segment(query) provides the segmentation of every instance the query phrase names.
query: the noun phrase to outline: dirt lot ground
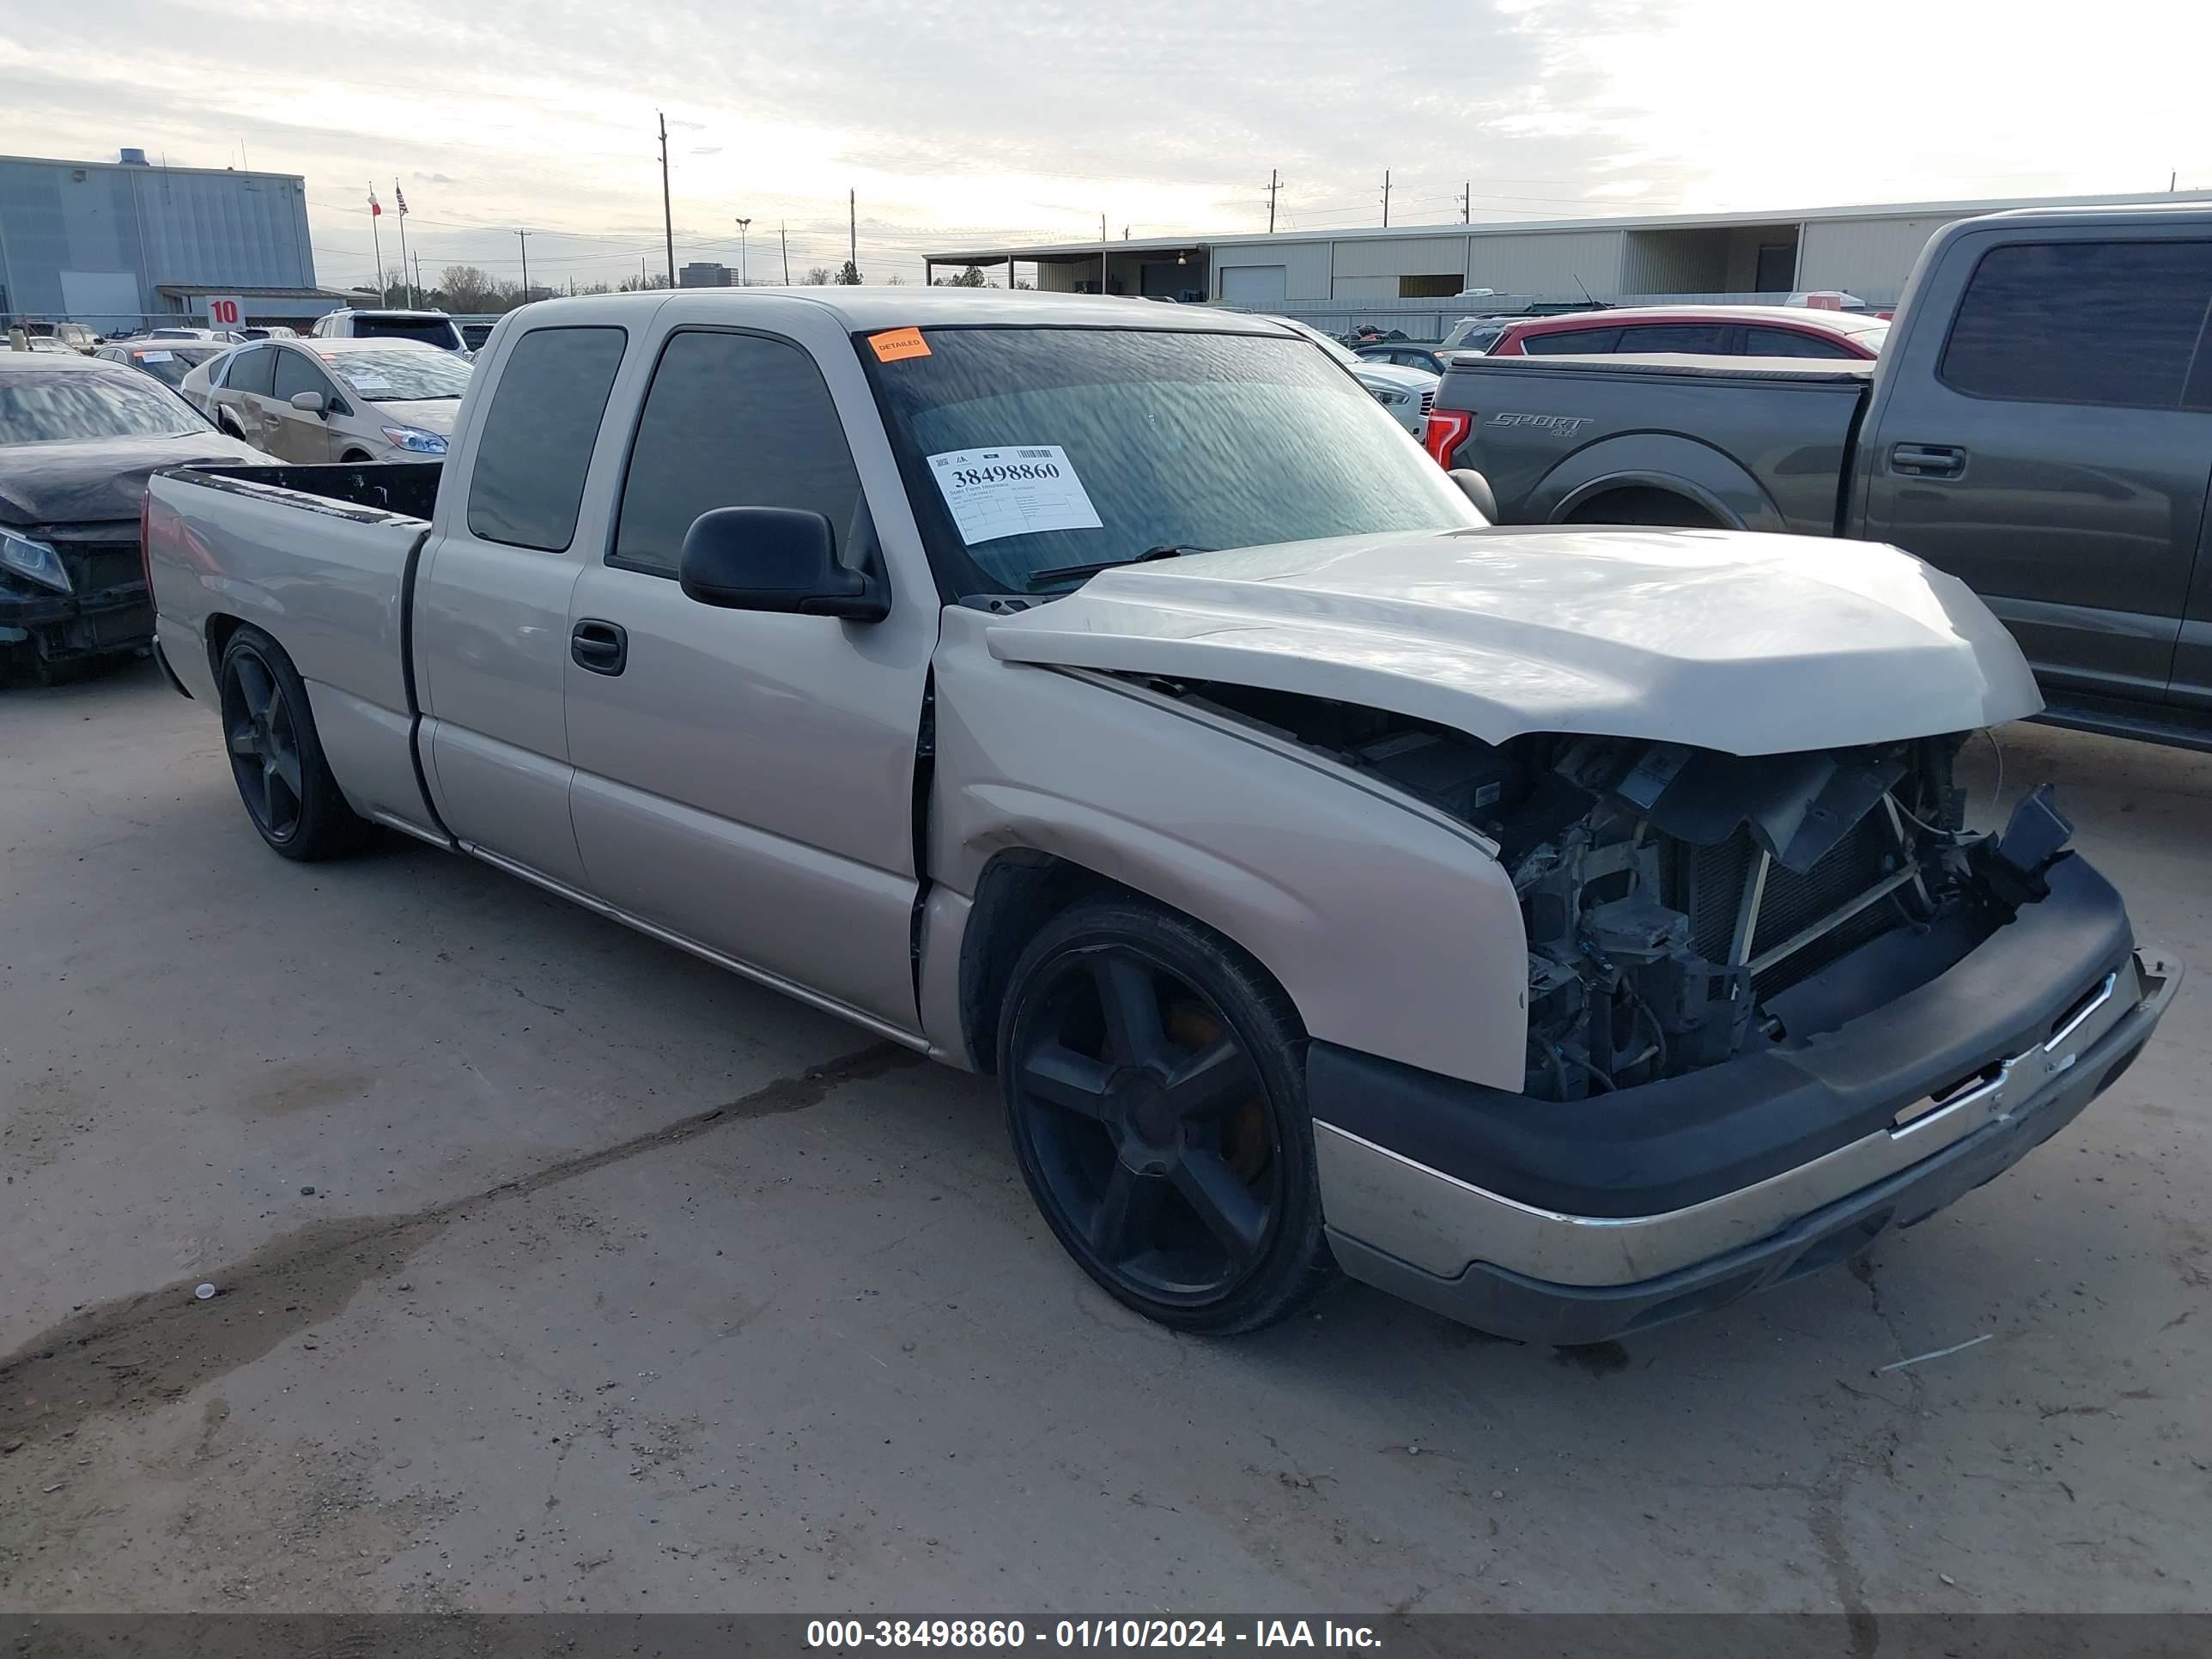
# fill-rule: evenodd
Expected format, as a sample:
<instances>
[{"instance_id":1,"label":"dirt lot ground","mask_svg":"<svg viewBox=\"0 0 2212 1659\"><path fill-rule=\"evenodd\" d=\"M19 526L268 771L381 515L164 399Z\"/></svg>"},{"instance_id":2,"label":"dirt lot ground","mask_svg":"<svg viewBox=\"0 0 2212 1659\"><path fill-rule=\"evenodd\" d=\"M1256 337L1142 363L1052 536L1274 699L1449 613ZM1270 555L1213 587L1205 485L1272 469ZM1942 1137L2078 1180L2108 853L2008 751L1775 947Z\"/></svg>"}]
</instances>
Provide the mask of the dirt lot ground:
<instances>
[{"instance_id":1,"label":"dirt lot ground","mask_svg":"<svg viewBox=\"0 0 2212 1659\"><path fill-rule=\"evenodd\" d=\"M988 1086L889 1053L859 1034L466 861L401 843L348 866L299 869L265 854L240 814L207 717L143 669L89 687L7 694L0 709L0 1609L966 1610L2203 1609L2211 1591L2212 1152L2205 1103L2212 999L2212 759L2023 726L2004 732L2006 791L2053 775L2139 923L2197 968L2151 1053L2087 1117L2009 1176L1843 1271L1626 1345L1568 1353L1498 1343L1353 1286L1293 1327L1231 1345L1179 1339L1124 1315L1060 1256L1020 1188ZM1903 1372L1877 1366L1987 1334L1994 1340Z\"/></svg>"}]
</instances>

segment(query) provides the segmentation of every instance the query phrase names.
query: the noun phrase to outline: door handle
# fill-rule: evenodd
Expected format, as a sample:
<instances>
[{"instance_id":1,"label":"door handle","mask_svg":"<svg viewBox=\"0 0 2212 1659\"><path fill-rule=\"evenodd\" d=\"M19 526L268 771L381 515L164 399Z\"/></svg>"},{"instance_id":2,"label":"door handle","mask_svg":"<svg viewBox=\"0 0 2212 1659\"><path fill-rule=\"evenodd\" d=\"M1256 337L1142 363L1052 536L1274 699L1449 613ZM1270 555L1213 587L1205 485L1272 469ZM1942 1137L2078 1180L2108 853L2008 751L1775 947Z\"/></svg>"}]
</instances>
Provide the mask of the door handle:
<instances>
[{"instance_id":1,"label":"door handle","mask_svg":"<svg viewBox=\"0 0 2212 1659\"><path fill-rule=\"evenodd\" d=\"M1958 478L1964 475L1967 458L1966 450L1955 446L1899 443L1892 447L1889 459L1892 471L1911 477L1936 478Z\"/></svg>"},{"instance_id":2,"label":"door handle","mask_svg":"<svg viewBox=\"0 0 2212 1659\"><path fill-rule=\"evenodd\" d=\"M622 674L626 665L627 635L623 626L602 620L587 618L577 622L572 629L571 642L572 657L578 665L597 673L611 676Z\"/></svg>"}]
</instances>

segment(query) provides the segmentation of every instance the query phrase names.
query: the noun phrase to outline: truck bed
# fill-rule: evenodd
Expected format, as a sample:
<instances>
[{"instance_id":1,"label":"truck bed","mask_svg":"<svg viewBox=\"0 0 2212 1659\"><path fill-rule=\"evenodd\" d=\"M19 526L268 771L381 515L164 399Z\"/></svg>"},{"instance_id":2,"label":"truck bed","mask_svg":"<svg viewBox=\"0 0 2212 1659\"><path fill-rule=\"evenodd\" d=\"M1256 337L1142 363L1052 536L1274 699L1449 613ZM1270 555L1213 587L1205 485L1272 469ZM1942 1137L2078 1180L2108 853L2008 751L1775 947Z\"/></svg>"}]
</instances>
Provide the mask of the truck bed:
<instances>
[{"instance_id":1,"label":"truck bed","mask_svg":"<svg viewBox=\"0 0 2212 1659\"><path fill-rule=\"evenodd\" d=\"M400 516L428 521L434 507L443 469L441 462L398 465L273 465L196 468L201 478L220 488L234 484L258 485L316 498L321 503L336 503L375 510L380 516Z\"/></svg>"},{"instance_id":2,"label":"truck bed","mask_svg":"<svg viewBox=\"0 0 2212 1659\"><path fill-rule=\"evenodd\" d=\"M1599 496L1653 478L1687 483L1702 491L1711 522L1735 527L1830 536L1838 533L1848 464L1877 364L1865 362L1683 356L1556 356L1456 358L1437 393L1437 408L1474 411L1474 423L1455 459L1489 478L1504 522L1608 521Z\"/></svg>"},{"instance_id":3,"label":"truck bed","mask_svg":"<svg viewBox=\"0 0 2212 1659\"><path fill-rule=\"evenodd\" d=\"M219 696L215 669L228 638L241 621L276 635L310 690L322 745L358 811L414 829L433 821L418 785L412 746L415 702L404 653L410 569L426 536L441 473L439 465L383 464L174 469L155 475L149 489L146 550L161 653L192 696L213 702Z\"/></svg>"}]
</instances>

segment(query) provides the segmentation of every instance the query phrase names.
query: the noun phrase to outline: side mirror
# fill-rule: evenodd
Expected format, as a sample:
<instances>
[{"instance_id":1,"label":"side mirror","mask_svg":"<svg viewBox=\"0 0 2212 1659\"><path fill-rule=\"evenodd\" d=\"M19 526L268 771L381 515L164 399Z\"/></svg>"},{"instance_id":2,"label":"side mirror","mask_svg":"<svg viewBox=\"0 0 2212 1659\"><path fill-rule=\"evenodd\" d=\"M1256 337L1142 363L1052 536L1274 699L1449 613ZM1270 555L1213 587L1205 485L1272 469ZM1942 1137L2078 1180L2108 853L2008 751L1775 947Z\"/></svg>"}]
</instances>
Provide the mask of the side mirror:
<instances>
[{"instance_id":1,"label":"side mirror","mask_svg":"<svg viewBox=\"0 0 2212 1659\"><path fill-rule=\"evenodd\" d=\"M1458 468L1450 470L1449 475L1488 524L1495 526L1498 521L1498 511L1494 493L1486 477L1480 471L1471 469Z\"/></svg>"},{"instance_id":2,"label":"side mirror","mask_svg":"<svg viewBox=\"0 0 2212 1659\"><path fill-rule=\"evenodd\" d=\"M686 534L678 562L679 586L689 598L703 604L736 610L832 617L856 622L878 622L888 614L888 601L878 580L836 562L833 528L826 516L815 512L757 507L714 508L696 520Z\"/></svg>"},{"instance_id":3,"label":"side mirror","mask_svg":"<svg viewBox=\"0 0 2212 1659\"><path fill-rule=\"evenodd\" d=\"M326 406L324 394L310 390L293 393L289 400L291 407L302 412L318 415L324 414Z\"/></svg>"}]
</instances>

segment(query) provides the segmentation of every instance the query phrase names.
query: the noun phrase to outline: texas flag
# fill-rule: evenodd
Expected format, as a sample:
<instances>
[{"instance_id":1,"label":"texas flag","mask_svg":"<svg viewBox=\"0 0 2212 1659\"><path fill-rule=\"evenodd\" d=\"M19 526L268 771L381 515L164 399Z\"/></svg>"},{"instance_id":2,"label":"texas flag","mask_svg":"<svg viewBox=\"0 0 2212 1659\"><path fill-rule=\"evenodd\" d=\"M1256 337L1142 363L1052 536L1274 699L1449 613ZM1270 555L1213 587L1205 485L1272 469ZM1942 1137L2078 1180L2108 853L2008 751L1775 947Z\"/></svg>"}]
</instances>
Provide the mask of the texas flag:
<instances>
[{"instance_id":1,"label":"texas flag","mask_svg":"<svg viewBox=\"0 0 2212 1659\"><path fill-rule=\"evenodd\" d=\"M383 211L381 206L372 188L368 197L369 208L373 217L380 216Z\"/></svg>"},{"instance_id":2,"label":"texas flag","mask_svg":"<svg viewBox=\"0 0 2212 1659\"><path fill-rule=\"evenodd\" d=\"M398 182L395 179L395 199L398 214L404 218L409 210Z\"/></svg>"}]
</instances>

